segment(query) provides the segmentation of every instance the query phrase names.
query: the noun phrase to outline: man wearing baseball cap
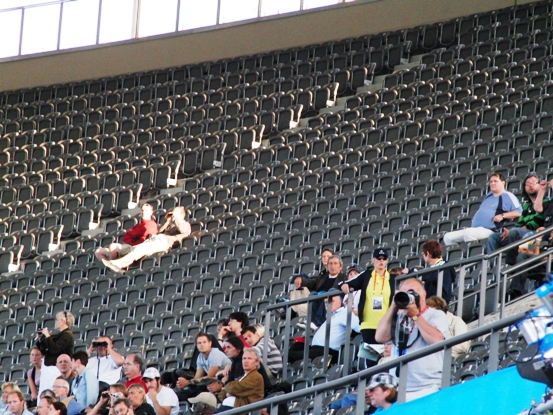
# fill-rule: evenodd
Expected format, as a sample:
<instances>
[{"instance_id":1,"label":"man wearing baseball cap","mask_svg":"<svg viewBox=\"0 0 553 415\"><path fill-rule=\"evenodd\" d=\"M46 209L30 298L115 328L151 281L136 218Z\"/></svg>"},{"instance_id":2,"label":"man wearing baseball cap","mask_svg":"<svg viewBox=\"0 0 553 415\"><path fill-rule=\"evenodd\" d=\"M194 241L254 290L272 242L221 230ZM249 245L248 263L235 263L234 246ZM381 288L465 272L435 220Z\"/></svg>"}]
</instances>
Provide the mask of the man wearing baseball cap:
<instances>
[{"instance_id":1,"label":"man wearing baseball cap","mask_svg":"<svg viewBox=\"0 0 553 415\"><path fill-rule=\"evenodd\" d=\"M148 388L147 400L154 408L157 415L178 415L179 409L179 400L175 392L171 389L165 386L161 385L160 381L161 375L157 368L149 367L144 373L142 379L146 384Z\"/></svg>"},{"instance_id":2,"label":"man wearing baseball cap","mask_svg":"<svg viewBox=\"0 0 553 415\"><path fill-rule=\"evenodd\" d=\"M393 406L397 399L397 391L398 383L395 377L388 373L380 373L372 376L366 390L366 398L370 401L370 405L377 408L375 412L381 412Z\"/></svg>"},{"instance_id":3,"label":"man wearing baseball cap","mask_svg":"<svg viewBox=\"0 0 553 415\"><path fill-rule=\"evenodd\" d=\"M214 394L207 392L203 392L194 397L187 400L194 405L192 413L194 415L211 415L216 412L217 406L217 400Z\"/></svg>"},{"instance_id":4,"label":"man wearing baseball cap","mask_svg":"<svg viewBox=\"0 0 553 415\"><path fill-rule=\"evenodd\" d=\"M397 380L393 375L384 372L372 376L365 390L365 403L375 408L377 408L375 412L380 412L392 406L397 401ZM332 402L330 408L335 410L357 405L357 392L345 394L341 399Z\"/></svg>"}]
</instances>

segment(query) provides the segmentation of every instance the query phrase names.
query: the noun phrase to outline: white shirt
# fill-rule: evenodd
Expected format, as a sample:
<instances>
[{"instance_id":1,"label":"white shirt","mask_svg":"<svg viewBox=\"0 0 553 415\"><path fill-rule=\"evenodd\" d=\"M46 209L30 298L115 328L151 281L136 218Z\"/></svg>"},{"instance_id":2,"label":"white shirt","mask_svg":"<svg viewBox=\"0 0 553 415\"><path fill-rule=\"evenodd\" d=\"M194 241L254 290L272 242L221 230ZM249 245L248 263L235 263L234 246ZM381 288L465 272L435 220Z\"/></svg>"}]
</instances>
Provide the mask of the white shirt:
<instances>
[{"instance_id":1,"label":"white shirt","mask_svg":"<svg viewBox=\"0 0 553 415\"><path fill-rule=\"evenodd\" d=\"M176 394L172 389L163 385L161 390L156 397L158 402L160 406L164 407L171 406L170 415L178 415L179 411L179 400ZM151 399L149 395L146 395L146 399L148 404L155 408Z\"/></svg>"},{"instance_id":2,"label":"white shirt","mask_svg":"<svg viewBox=\"0 0 553 415\"><path fill-rule=\"evenodd\" d=\"M86 368L91 371L98 380L106 383L110 385L117 383L121 377L121 367L116 364L113 360L112 355L108 355L104 357L98 357L94 356L89 358ZM98 370L98 361L100 365L99 372Z\"/></svg>"},{"instance_id":3,"label":"white shirt","mask_svg":"<svg viewBox=\"0 0 553 415\"><path fill-rule=\"evenodd\" d=\"M40 383L38 393L39 397L44 390L48 389L53 390L54 381L62 374L56 366L44 366L44 358L42 363Z\"/></svg>"}]
</instances>

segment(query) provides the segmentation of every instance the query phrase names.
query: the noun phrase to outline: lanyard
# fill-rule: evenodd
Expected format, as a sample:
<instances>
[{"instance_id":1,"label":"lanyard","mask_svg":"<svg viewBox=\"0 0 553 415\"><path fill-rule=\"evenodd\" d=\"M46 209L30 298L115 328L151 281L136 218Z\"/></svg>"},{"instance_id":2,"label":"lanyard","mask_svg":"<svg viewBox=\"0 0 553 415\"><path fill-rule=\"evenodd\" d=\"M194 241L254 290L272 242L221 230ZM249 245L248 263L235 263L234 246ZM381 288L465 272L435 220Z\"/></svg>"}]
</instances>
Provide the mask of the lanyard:
<instances>
[{"instance_id":1,"label":"lanyard","mask_svg":"<svg viewBox=\"0 0 553 415\"><path fill-rule=\"evenodd\" d=\"M382 282L380 292L381 294L384 290L384 286L387 278L389 278L389 274L387 270L386 269L384 277L380 277L377 273L376 270L373 270L371 277L372 280L373 278L373 295L376 291L376 281L379 277L382 278Z\"/></svg>"}]
</instances>

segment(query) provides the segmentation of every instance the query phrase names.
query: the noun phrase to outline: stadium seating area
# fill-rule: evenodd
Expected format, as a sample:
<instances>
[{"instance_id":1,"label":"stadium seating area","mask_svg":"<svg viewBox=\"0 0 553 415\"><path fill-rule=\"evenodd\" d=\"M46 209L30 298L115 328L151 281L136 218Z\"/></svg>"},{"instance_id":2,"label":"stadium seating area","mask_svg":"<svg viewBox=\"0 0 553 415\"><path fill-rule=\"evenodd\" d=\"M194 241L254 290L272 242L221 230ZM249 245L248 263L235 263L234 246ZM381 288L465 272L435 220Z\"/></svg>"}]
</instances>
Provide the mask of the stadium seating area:
<instances>
[{"instance_id":1,"label":"stadium seating area","mask_svg":"<svg viewBox=\"0 0 553 415\"><path fill-rule=\"evenodd\" d=\"M106 79L0 93L0 224L1 234L0 271L6 274L0 281L0 379L22 381L37 327L53 327L54 312L70 309L77 317L76 336L80 349L101 332L113 336L115 346L123 353L142 346L148 364L158 363L161 369L175 368L191 357L194 335L201 329L214 330L217 319L235 310L247 312L259 322L265 307L286 293L291 275L317 272L322 248L334 248L347 263L368 264L374 246L388 246L396 263L408 266L419 265L418 247L424 241L468 224L486 191L490 171L506 174L509 189L520 196L522 179L530 170L549 175L553 151L552 4L535 3L442 23L258 55ZM187 207L194 232L177 250L145 258L126 274L115 274L94 261L93 250L115 241L139 219L125 210L147 199L159 216L176 205ZM457 382L485 373L486 342L473 345L472 353L455 362ZM321 376L315 363L310 373L297 373L296 389L333 377L332 372ZM483 252L480 243L449 248L449 260L465 258ZM521 353L522 342L501 351L506 357ZM468 291L479 283L479 272L471 274ZM90 234L90 222L100 224L101 234ZM64 251L52 255L47 252L57 245Z\"/></svg>"}]
</instances>

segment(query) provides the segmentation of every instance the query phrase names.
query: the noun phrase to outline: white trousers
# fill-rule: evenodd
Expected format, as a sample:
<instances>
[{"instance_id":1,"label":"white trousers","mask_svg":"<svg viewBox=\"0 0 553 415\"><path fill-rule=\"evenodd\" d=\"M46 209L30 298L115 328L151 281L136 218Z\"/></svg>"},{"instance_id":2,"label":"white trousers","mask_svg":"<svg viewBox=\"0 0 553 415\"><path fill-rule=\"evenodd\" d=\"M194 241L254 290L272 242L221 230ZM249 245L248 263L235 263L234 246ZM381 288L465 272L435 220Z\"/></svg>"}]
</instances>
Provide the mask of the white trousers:
<instances>
[{"instance_id":1,"label":"white trousers","mask_svg":"<svg viewBox=\"0 0 553 415\"><path fill-rule=\"evenodd\" d=\"M460 230L449 232L444 235L443 240L445 245L451 245L455 243L467 242L476 241L487 239L490 235L494 233L492 230L482 227L473 227Z\"/></svg>"}]
</instances>

